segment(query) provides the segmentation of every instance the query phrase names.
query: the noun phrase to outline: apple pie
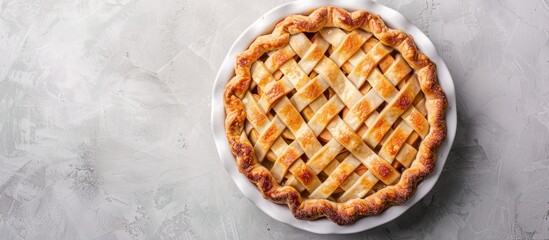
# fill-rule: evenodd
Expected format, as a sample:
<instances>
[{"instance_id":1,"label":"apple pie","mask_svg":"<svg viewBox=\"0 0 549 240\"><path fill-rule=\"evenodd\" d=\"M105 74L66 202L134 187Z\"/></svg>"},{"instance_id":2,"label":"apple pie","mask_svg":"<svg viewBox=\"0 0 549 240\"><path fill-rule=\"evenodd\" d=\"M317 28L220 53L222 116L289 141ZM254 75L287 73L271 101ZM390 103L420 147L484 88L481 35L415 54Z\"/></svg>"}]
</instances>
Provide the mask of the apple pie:
<instances>
[{"instance_id":1,"label":"apple pie","mask_svg":"<svg viewBox=\"0 0 549 240\"><path fill-rule=\"evenodd\" d=\"M446 138L445 114L447 106L446 96L438 83L435 64L417 48L411 36L402 31L389 28L380 17L367 11L350 12L336 7L321 7L306 15L291 15L279 22L270 34L257 37L249 47L236 57L235 74L224 89L225 122L226 134L239 171L255 184L264 197L276 203L287 205L296 218L310 220L326 217L340 225L352 223L361 217L378 214L388 207L406 202L412 195L418 183L433 171L436 160L436 151Z\"/></svg>"}]
</instances>

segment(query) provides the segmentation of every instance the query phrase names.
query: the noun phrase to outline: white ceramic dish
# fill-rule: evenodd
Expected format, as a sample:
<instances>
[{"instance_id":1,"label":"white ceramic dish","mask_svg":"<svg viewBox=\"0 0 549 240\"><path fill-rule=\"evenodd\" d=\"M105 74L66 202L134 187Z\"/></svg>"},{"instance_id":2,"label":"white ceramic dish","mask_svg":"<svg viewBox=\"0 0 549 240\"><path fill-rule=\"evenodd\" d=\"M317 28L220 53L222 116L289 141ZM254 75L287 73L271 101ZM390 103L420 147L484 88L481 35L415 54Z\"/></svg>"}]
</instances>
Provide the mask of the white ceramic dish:
<instances>
[{"instance_id":1,"label":"white ceramic dish","mask_svg":"<svg viewBox=\"0 0 549 240\"><path fill-rule=\"evenodd\" d=\"M231 47L220 68L215 80L212 99L212 129L218 152L223 165L242 193L268 215L277 220L301 229L312 232L322 234L337 233L335 234L354 233L370 229L395 219L420 200L433 188L441 173L455 136L457 120L455 92L452 78L443 60L439 57L433 44L428 37L398 12L380 4L374 2L362 0L301 0L280 5L266 13L243 32ZM314 221L299 220L294 217L286 205L278 205L264 198L257 189L244 175L240 174L236 166L234 157L230 151L225 133L224 122L225 115L222 95L226 84L234 75L235 56L245 50L257 36L270 32L279 21L290 14L304 14L312 9L330 5L340 7L351 11L363 9L379 15L389 27L402 30L412 35L419 49L431 59L437 66L437 72L440 84L447 95L449 106L446 117L447 125L447 138L438 151L436 168L433 173L419 184L414 194L405 204L389 208L380 215L365 217L350 225L340 226L325 218Z\"/></svg>"}]
</instances>

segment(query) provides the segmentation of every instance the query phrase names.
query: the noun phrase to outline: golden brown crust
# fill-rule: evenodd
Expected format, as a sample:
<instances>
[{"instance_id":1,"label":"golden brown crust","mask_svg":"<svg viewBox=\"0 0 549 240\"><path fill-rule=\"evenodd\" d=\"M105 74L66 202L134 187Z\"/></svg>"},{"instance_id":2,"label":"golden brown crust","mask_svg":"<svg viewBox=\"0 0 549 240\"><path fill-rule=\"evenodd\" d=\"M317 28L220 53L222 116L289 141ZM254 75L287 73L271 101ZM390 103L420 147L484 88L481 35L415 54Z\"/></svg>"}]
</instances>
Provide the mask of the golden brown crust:
<instances>
[{"instance_id":1,"label":"golden brown crust","mask_svg":"<svg viewBox=\"0 0 549 240\"><path fill-rule=\"evenodd\" d=\"M351 13L336 7L321 7L312 12L309 16L293 15L287 17L279 23L271 34L258 37L248 49L237 56L235 70L236 75L228 83L224 92L224 104L226 112L225 127L231 150L236 158L236 163L240 172L257 185L264 197L281 204L287 204L296 218L312 220L325 216L339 225L354 223L357 219L365 216L378 214L388 207L406 202L412 195L418 183L433 171L436 159L436 151L446 138L446 131L445 114L447 106L447 100L445 95L437 81L435 65L422 53L416 47L412 37L402 31L388 28L380 17L366 11L358 11ZM309 199L303 200L300 193L293 187L279 185L272 175L270 171L257 162L252 146L243 130L246 117L245 107L241 100L250 86L251 78L250 70L251 64L267 52L281 48L288 44L290 35L305 32L315 32L324 27L337 27L349 31L360 28L371 33L384 44L397 50L415 71L418 77L422 91L426 98L426 105L430 127L429 133L420 144L416 159L409 168L404 171L398 183L384 188L362 199L355 199L340 203L322 199Z\"/></svg>"}]
</instances>

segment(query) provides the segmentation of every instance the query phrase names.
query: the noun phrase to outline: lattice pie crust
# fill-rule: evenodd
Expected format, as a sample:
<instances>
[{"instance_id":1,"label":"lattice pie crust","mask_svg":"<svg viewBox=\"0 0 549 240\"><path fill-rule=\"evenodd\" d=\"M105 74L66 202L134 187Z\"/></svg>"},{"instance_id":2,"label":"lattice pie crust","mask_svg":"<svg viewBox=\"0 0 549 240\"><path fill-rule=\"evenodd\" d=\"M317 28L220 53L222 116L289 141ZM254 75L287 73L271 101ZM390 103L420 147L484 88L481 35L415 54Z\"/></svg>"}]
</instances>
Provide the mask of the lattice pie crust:
<instances>
[{"instance_id":1,"label":"lattice pie crust","mask_svg":"<svg viewBox=\"0 0 549 240\"><path fill-rule=\"evenodd\" d=\"M365 11L350 12L336 7L323 7L315 10L309 16L293 15L278 23L271 34L258 37L247 50L238 55L235 68L235 75L228 83L224 92L226 133L239 170L254 183L265 197L277 203L286 204L297 218L310 220L325 216L338 224L349 224L364 216L378 214L389 206L403 203L410 198L418 183L432 172L435 164L435 152L446 137L445 114L447 103L445 95L437 82L435 65L417 49L412 37L401 31L388 28L378 16Z\"/></svg>"}]
</instances>

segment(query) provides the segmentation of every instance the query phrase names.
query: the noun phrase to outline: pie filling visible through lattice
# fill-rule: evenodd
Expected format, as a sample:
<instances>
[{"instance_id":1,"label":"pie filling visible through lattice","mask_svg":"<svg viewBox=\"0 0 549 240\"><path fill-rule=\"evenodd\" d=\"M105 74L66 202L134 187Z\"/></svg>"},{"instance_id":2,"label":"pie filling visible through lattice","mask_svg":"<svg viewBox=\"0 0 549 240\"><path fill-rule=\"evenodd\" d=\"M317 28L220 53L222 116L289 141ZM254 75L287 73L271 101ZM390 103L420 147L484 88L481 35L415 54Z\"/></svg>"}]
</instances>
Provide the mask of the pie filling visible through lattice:
<instances>
[{"instance_id":1,"label":"pie filling visible through lattice","mask_svg":"<svg viewBox=\"0 0 549 240\"><path fill-rule=\"evenodd\" d=\"M314 219L324 216L339 224L348 224L363 216L377 214L389 206L403 203L412 195L417 183L433 171L436 150L445 138L445 122L446 98L437 82L434 64L416 48L412 38L403 32L388 28L379 17L365 11L350 12L334 7L324 7L316 10L308 16L291 15L277 25L273 33L257 38L247 50L238 56L234 78L229 81L225 90L226 126L227 136L239 170L255 183L265 197L277 203L286 203L294 215L301 219Z\"/></svg>"}]
</instances>

